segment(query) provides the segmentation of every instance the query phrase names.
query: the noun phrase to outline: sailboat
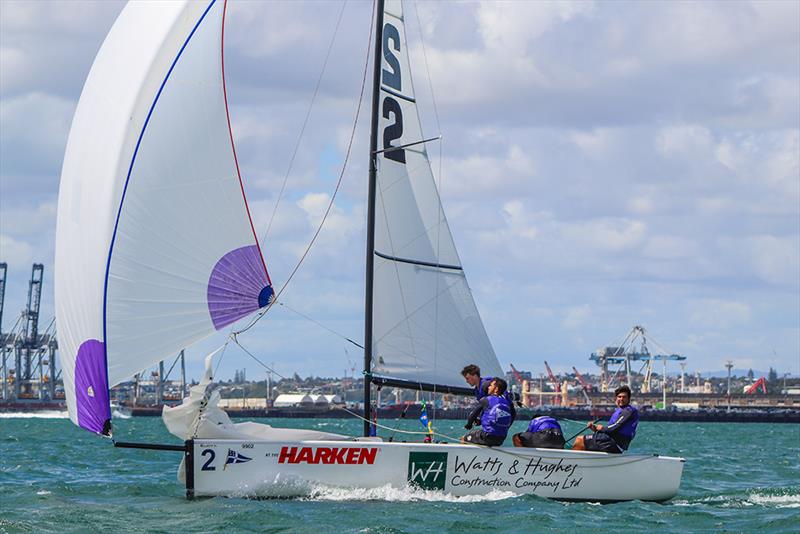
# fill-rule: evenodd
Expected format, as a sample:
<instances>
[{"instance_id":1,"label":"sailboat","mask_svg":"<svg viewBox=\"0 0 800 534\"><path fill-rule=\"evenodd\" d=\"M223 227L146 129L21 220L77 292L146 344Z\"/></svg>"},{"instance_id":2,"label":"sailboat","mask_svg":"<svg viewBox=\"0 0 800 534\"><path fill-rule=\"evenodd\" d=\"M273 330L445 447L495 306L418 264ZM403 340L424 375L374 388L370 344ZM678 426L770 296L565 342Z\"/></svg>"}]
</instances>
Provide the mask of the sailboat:
<instances>
[{"instance_id":1,"label":"sailboat","mask_svg":"<svg viewBox=\"0 0 800 534\"><path fill-rule=\"evenodd\" d=\"M58 205L56 263L56 309L66 398L71 421L89 431L114 439L108 389L162 359L268 307L276 296L249 212L230 127L224 75L223 41L226 4L223 0L180 1L132 2L124 8L98 52L77 106L64 159ZM115 442L117 446L180 451L184 455L178 472L188 497L221 495L282 496L304 495L317 486L359 488L412 486L461 496L500 490L572 501L668 500L678 492L684 459L650 455L615 455L582 451L488 447L455 443L397 443L370 436L371 388L384 386L469 395L459 371L467 362L479 365L487 376L503 374L477 310L438 195L423 139L411 77L402 5L399 0L376 1L366 258L364 436L353 437L309 430L277 428L255 422L233 423L219 406L208 355L205 376L180 406L163 410L166 427L184 442L180 445Z\"/></svg>"}]
</instances>

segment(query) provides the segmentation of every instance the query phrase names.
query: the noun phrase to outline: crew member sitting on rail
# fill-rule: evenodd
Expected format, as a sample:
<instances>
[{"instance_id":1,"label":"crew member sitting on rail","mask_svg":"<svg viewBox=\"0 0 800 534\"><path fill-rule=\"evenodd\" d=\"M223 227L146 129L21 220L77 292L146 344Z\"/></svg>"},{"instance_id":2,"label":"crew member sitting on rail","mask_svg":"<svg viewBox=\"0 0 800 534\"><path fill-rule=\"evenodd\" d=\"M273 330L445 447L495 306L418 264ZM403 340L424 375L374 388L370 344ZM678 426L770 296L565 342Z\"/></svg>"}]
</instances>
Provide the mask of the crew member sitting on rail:
<instances>
[{"instance_id":1,"label":"crew member sitting on rail","mask_svg":"<svg viewBox=\"0 0 800 534\"><path fill-rule=\"evenodd\" d=\"M588 422L587 426L594 431L594 435L576 437L572 450L584 450L614 453L621 453L628 448L636 433L639 417L638 410L630 405L631 391L627 384L615 389L615 403L617 407L609 421L609 425L605 427Z\"/></svg>"},{"instance_id":2,"label":"crew member sitting on rail","mask_svg":"<svg viewBox=\"0 0 800 534\"><path fill-rule=\"evenodd\" d=\"M530 422L527 431L519 433L513 435L512 440L515 447L527 447L561 449L564 448L565 442L561 427L555 418L548 416L536 416Z\"/></svg>"},{"instance_id":3,"label":"crew member sitting on rail","mask_svg":"<svg viewBox=\"0 0 800 534\"><path fill-rule=\"evenodd\" d=\"M491 446L498 446L502 444L514 419L516 414L513 404L509 402L505 395L507 387L505 380L498 378L493 378L487 388L488 394L480 399L477 405L469 415L465 429L470 430L461 440L462 443L470 443ZM480 420L481 429L472 429L474 424Z\"/></svg>"}]
</instances>

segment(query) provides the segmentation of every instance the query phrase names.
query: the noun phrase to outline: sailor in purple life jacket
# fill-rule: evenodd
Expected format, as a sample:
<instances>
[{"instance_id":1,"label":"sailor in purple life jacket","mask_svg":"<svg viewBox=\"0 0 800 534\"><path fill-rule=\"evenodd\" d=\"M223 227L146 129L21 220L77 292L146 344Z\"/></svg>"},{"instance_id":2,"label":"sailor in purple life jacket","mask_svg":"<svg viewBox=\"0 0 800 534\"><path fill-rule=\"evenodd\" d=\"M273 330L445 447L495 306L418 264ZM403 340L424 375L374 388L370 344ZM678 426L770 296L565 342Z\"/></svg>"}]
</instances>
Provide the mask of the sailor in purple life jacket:
<instances>
[{"instance_id":1,"label":"sailor in purple life jacket","mask_svg":"<svg viewBox=\"0 0 800 534\"><path fill-rule=\"evenodd\" d=\"M515 447L528 447L562 449L564 448L565 442L561 427L555 418L547 416L536 416L530 421L527 431L515 434L512 438Z\"/></svg>"},{"instance_id":2,"label":"sailor in purple life jacket","mask_svg":"<svg viewBox=\"0 0 800 534\"><path fill-rule=\"evenodd\" d=\"M466 366L462 369L461 373L465 380L474 390L476 400L480 401L483 397L487 395L488 385L494 377L488 377L482 378L480 369L477 365L471 364Z\"/></svg>"},{"instance_id":3,"label":"sailor in purple life jacket","mask_svg":"<svg viewBox=\"0 0 800 534\"><path fill-rule=\"evenodd\" d=\"M577 437L573 445L573 450L584 450L614 453L621 453L628 449L630 443L635 436L639 419L638 409L630 405L631 391L627 384L615 389L615 403L617 407L610 419L608 426L597 425L593 423L588 423L587 427L594 431L593 435Z\"/></svg>"},{"instance_id":4,"label":"sailor in purple life jacket","mask_svg":"<svg viewBox=\"0 0 800 534\"><path fill-rule=\"evenodd\" d=\"M488 394L488 387L490 383L494 378L490 376L486 377L481 377L481 373L480 369L477 365L471 364L466 366L462 369L461 373L465 380L474 390L476 400L479 401ZM517 402L518 396L507 390L504 395L508 402L513 405Z\"/></svg>"},{"instance_id":5,"label":"sailor in purple life jacket","mask_svg":"<svg viewBox=\"0 0 800 534\"><path fill-rule=\"evenodd\" d=\"M507 388L507 384L504 379L494 378L488 385L488 394L480 399L478 403L469 415L465 429L470 430L462 439L461 443L468 443L491 446L498 446L502 444L514 419L516 414L513 404L509 402L505 395ZM481 429L473 429L474 424L480 420Z\"/></svg>"}]
</instances>

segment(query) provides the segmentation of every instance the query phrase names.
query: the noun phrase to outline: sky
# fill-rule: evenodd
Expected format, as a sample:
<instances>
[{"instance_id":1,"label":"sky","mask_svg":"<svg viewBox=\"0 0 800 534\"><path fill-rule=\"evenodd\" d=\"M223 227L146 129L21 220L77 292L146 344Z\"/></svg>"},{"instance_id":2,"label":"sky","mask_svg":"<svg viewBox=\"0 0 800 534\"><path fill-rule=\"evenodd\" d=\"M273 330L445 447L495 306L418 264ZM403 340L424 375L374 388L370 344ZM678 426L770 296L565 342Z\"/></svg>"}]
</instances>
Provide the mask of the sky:
<instances>
[{"instance_id":1,"label":"sky","mask_svg":"<svg viewBox=\"0 0 800 534\"><path fill-rule=\"evenodd\" d=\"M738 367L800 374L800 2L442 2L407 3L406 16L413 75L426 136L443 135L429 151L444 205L474 297L500 361L539 374L546 359L556 371L596 369L587 357L599 347L618 343L635 324L645 326L656 351L686 355L688 371L717 371L730 359ZM356 112L369 36L371 2L230 1L226 26L226 76L234 137L248 199L274 284L282 286L318 225L341 171ZM32 262L45 264L41 323L53 318L53 267L56 209L61 165L73 113L92 60L124 3L112 1L0 1L0 261L9 263L3 330L9 330L25 305ZM338 376L360 370L361 352L341 337L362 341L368 93L332 216L277 306L242 339L246 348L282 375ZM246 367L249 379L263 378L265 370L240 349L227 348L221 378ZM200 377L204 353L225 341L218 336L187 350L189 376ZM275 208L281 185L288 175L285 197ZM319 93L302 128L319 79ZM308 315L338 335L296 314Z\"/></svg>"}]
</instances>

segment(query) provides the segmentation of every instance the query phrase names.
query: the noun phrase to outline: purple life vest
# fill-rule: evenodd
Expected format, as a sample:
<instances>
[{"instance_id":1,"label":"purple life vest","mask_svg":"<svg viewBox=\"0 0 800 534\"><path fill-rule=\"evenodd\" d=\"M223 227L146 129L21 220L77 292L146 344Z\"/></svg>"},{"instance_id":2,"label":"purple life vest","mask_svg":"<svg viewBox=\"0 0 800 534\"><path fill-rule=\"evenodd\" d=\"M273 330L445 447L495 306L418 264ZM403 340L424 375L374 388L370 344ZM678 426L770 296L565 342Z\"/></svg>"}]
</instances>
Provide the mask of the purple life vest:
<instances>
[{"instance_id":1,"label":"purple life vest","mask_svg":"<svg viewBox=\"0 0 800 534\"><path fill-rule=\"evenodd\" d=\"M487 397L488 405L483 411L481 418L481 424L483 431L490 435L505 437L513 421L511 413L511 408L506 398L492 395Z\"/></svg>"},{"instance_id":2,"label":"purple life vest","mask_svg":"<svg viewBox=\"0 0 800 534\"><path fill-rule=\"evenodd\" d=\"M632 413L631 417L615 432L627 437L630 441L634 438L638 424L639 418L638 410L634 407L629 405L624 408L616 408L609 421L609 425L613 425L621 417L624 411L630 409Z\"/></svg>"},{"instance_id":3,"label":"purple life vest","mask_svg":"<svg viewBox=\"0 0 800 534\"><path fill-rule=\"evenodd\" d=\"M533 418L529 424L527 431L533 433L549 429L556 429L561 431L561 428L557 420L552 417L548 416L541 416L539 417Z\"/></svg>"}]
</instances>

